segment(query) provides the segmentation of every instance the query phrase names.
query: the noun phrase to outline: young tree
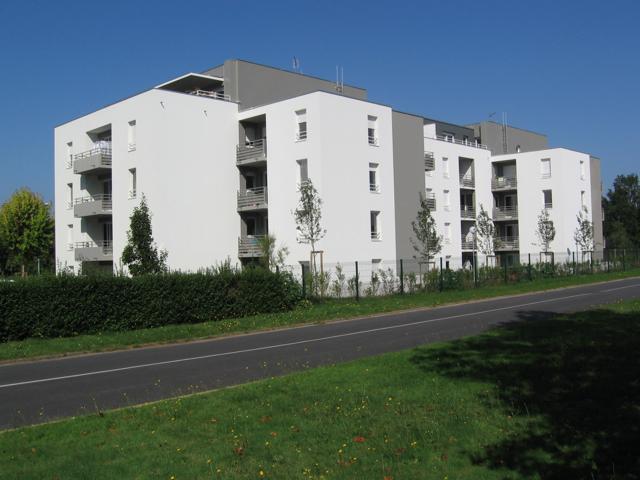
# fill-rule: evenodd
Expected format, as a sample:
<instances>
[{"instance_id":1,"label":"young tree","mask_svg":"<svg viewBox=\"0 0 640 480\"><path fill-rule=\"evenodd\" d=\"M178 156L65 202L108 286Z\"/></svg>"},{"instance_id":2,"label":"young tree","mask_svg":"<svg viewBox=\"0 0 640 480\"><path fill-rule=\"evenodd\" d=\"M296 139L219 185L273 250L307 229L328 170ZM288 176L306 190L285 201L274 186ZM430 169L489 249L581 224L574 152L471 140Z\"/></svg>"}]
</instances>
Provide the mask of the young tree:
<instances>
[{"instance_id":1,"label":"young tree","mask_svg":"<svg viewBox=\"0 0 640 480\"><path fill-rule=\"evenodd\" d=\"M263 267L272 270L279 268L281 271L285 266L287 257L289 253L289 249L284 245L277 248L275 235L268 234L259 239L259 245L261 252L260 261Z\"/></svg>"},{"instance_id":2,"label":"young tree","mask_svg":"<svg viewBox=\"0 0 640 480\"><path fill-rule=\"evenodd\" d=\"M499 241L496 237L496 229L493 221L481 203L480 208L480 212L476 219L476 230L477 248L482 254L486 256L494 254L495 250L498 246Z\"/></svg>"},{"instance_id":3,"label":"young tree","mask_svg":"<svg viewBox=\"0 0 640 480\"><path fill-rule=\"evenodd\" d=\"M574 232L574 239L578 247L584 252L592 251L594 246L593 227L592 223L589 219L587 206L583 206L576 218L578 225Z\"/></svg>"},{"instance_id":4,"label":"young tree","mask_svg":"<svg viewBox=\"0 0 640 480\"><path fill-rule=\"evenodd\" d=\"M613 182L613 187L603 199L604 219L604 234L609 248L640 248L640 180L637 174L618 175Z\"/></svg>"},{"instance_id":5,"label":"young tree","mask_svg":"<svg viewBox=\"0 0 640 480\"><path fill-rule=\"evenodd\" d=\"M552 220L551 220L547 209L542 209L538 217L538 221L537 225L536 234L541 248L543 252L548 253L551 242L555 239L556 231Z\"/></svg>"},{"instance_id":6,"label":"young tree","mask_svg":"<svg viewBox=\"0 0 640 480\"><path fill-rule=\"evenodd\" d=\"M145 196L143 195L139 206L134 208L133 212L130 218L130 230L127 232L128 242L123 251L122 256L122 263L128 267L130 273L134 276L163 273L167 271L166 260L168 253L164 250L158 251L153 238L152 232L151 217Z\"/></svg>"},{"instance_id":7,"label":"young tree","mask_svg":"<svg viewBox=\"0 0 640 480\"><path fill-rule=\"evenodd\" d=\"M317 191L313 185L310 178L299 186L300 197L298 205L295 211L293 212L297 230L299 243L311 245L312 264L311 266L313 275L315 272L315 258L312 253L316 251L316 244L326 235L326 230L322 228L321 224L322 214L322 201Z\"/></svg>"},{"instance_id":8,"label":"young tree","mask_svg":"<svg viewBox=\"0 0 640 480\"><path fill-rule=\"evenodd\" d=\"M4 244L10 260L20 266L22 277L26 276L26 264L40 258L47 258L51 254L54 238L54 222L50 215L49 207L40 196L23 187L14 193L7 203L0 208L0 235Z\"/></svg>"},{"instance_id":9,"label":"young tree","mask_svg":"<svg viewBox=\"0 0 640 480\"><path fill-rule=\"evenodd\" d=\"M410 239L412 246L416 253L413 257L420 261L426 262L428 267L428 262L441 251L442 245L442 237L437 233L436 224L428 205L427 199L424 195L420 194L419 200L420 206L415 220L411 222L412 229L415 237Z\"/></svg>"}]
</instances>

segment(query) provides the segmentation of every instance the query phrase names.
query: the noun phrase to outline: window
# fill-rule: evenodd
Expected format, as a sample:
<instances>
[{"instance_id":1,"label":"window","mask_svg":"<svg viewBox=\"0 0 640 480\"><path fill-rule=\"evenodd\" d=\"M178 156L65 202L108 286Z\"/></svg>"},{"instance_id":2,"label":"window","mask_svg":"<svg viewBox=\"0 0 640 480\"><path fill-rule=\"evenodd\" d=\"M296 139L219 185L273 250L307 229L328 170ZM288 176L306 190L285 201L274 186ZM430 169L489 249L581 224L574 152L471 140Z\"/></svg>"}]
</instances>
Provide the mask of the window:
<instances>
[{"instance_id":1,"label":"window","mask_svg":"<svg viewBox=\"0 0 640 480\"><path fill-rule=\"evenodd\" d=\"M521 147L522 146L518 145L516 147L516 153L520 153L521 151Z\"/></svg>"},{"instance_id":2,"label":"window","mask_svg":"<svg viewBox=\"0 0 640 480\"><path fill-rule=\"evenodd\" d=\"M368 116L368 141L369 145L377 146L379 144L378 140L377 117L373 116Z\"/></svg>"},{"instance_id":3,"label":"window","mask_svg":"<svg viewBox=\"0 0 640 480\"><path fill-rule=\"evenodd\" d=\"M543 200L544 208L547 209L551 209L553 205L552 196L552 190L543 190Z\"/></svg>"},{"instance_id":4,"label":"window","mask_svg":"<svg viewBox=\"0 0 640 480\"><path fill-rule=\"evenodd\" d=\"M254 217L249 217L245 219L246 233L247 236L251 236L255 235L256 231L256 221Z\"/></svg>"},{"instance_id":5,"label":"window","mask_svg":"<svg viewBox=\"0 0 640 480\"><path fill-rule=\"evenodd\" d=\"M69 209L73 208L74 203L73 192L73 184L68 182L67 187L67 208Z\"/></svg>"},{"instance_id":6,"label":"window","mask_svg":"<svg viewBox=\"0 0 640 480\"><path fill-rule=\"evenodd\" d=\"M137 196L137 173L135 168L129 170L130 175L129 188L129 199L135 199Z\"/></svg>"},{"instance_id":7,"label":"window","mask_svg":"<svg viewBox=\"0 0 640 480\"><path fill-rule=\"evenodd\" d=\"M451 208L450 203L450 190L445 190L443 191L444 201L444 210L446 211L450 211Z\"/></svg>"},{"instance_id":8,"label":"window","mask_svg":"<svg viewBox=\"0 0 640 480\"><path fill-rule=\"evenodd\" d=\"M73 250L74 245L73 240L73 224L68 224L67 229L67 243L68 249L69 251Z\"/></svg>"},{"instance_id":9,"label":"window","mask_svg":"<svg viewBox=\"0 0 640 480\"><path fill-rule=\"evenodd\" d=\"M551 166L550 159L542 159L541 162L541 175L543 179L546 179L551 177Z\"/></svg>"},{"instance_id":10,"label":"window","mask_svg":"<svg viewBox=\"0 0 640 480\"><path fill-rule=\"evenodd\" d=\"M381 239L379 220L380 212L378 211L370 211L370 221L371 239L377 241Z\"/></svg>"},{"instance_id":11,"label":"window","mask_svg":"<svg viewBox=\"0 0 640 480\"><path fill-rule=\"evenodd\" d=\"M444 140L449 142L453 142L455 137L454 133L448 132L443 132L443 136L442 134Z\"/></svg>"},{"instance_id":12,"label":"window","mask_svg":"<svg viewBox=\"0 0 640 480\"><path fill-rule=\"evenodd\" d=\"M309 180L308 173L308 163L307 159L296 160L298 167L297 182L299 186Z\"/></svg>"},{"instance_id":13,"label":"window","mask_svg":"<svg viewBox=\"0 0 640 480\"><path fill-rule=\"evenodd\" d=\"M381 264L381 259L372 259L372 274L377 272L380 270L382 263Z\"/></svg>"},{"instance_id":14,"label":"window","mask_svg":"<svg viewBox=\"0 0 640 480\"><path fill-rule=\"evenodd\" d=\"M307 138L307 113L306 109L302 109L295 112L296 116L296 141L305 141Z\"/></svg>"},{"instance_id":15,"label":"window","mask_svg":"<svg viewBox=\"0 0 640 480\"><path fill-rule=\"evenodd\" d=\"M449 162L447 157L443 157L442 159L443 171L443 177L445 178L449 178L450 174L449 166Z\"/></svg>"},{"instance_id":16,"label":"window","mask_svg":"<svg viewBox=\"0 0 640 480\"><path fill-rule=\"evenodd\" d=\"M580 179L584 180L586 177L585 164L584 160L580 160Z\"/></svg>"},{"instance_id":17,"label":"window","mask_svg":"<svg viewBox=\"0 0 640 480\"><path fill-rule=\"evenodd\" d=\"M444 224L444 239L446 244L450 244L451 242L451 224L447 222L447 223Z\"/></svg>"},{"instance_id":18,"label":"window","mask_svg":"<svg viewBox=\"0 0 640 480\"><path fill-rule=\"evenodd\" d=\"M67 148L67 152L65 166L68 169L72 168L73 160L73 142L69 142L66 144Z\"/></svg>"},{"instance_id":19,"label":"window","mask_svg":"<svg viewBox=\"0 0 640 480\"><path fill-rule=\"evenodd\" d=\"M586 206L585 191L581 191L580 198L580 203L582 207L584 207Z\"/></svg>"},{"instance_id":20,"label":"window","mask_svg":"<svg viewBox=\"0 0 640 480\"><path fill-rule=\"evenodd\" d=\"M136 150L136 120L133 120L128 122L128 151L132 151Z\"/></svg>"},{"instance_id":21,"label":"window","mask_svg":"<svg viewBox=\"0 0 640 480\"><path fill-rule=\"evenodd\" d=\"M369 163L369 188L371 192L380 193L380 188L378 176L378 164L374 163Z\"/></svg>"},{"instance_id":22,"label":"window","mask_svg":"<svg viewBox=\"0 0 640 480\"><path fill-rule=\"evenodd\" d=\"M426 188L426 193L425 195L426 203L429 209L434 210L436 209L436 202L435 195L432 188Z\"/></svg>"}]
</instances>

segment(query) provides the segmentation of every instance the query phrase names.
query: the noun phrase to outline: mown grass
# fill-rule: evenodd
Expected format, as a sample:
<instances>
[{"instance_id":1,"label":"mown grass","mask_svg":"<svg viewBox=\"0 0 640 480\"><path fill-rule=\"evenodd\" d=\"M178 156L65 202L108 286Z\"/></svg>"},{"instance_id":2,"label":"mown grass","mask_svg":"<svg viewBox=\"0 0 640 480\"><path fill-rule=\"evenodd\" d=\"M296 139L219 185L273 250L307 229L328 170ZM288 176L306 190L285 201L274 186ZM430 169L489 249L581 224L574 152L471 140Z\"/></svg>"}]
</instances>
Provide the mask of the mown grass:
<instances>
[{"instance_id":1,"label":"mown grass","mask_svg":"<svg viewBox=\"0 0 640 480\"><path fill-rule=\"evenodd\" d=\"M640 275L640 268L623 272L601 273L583 276L550 278L535 281L493 286L467 290L407 294L382 297L363 297L358 303L353 299L334 299L321 301L287 312L190 324L179 324L153 328L48 339L33 338L20 341L0 343L0 361L5 361L88 352L95 352L138 347L151 344L176 342L207 338L234 333L245 332L368 315L406 309L436 306L451 303L462 302L505 295L517 294L631 277Z\"/></svg>"},{"instance_id":2,"label":"mown grass","mask_svg":"<svg viewBox=\"0 0 640 480\"><path fill-rule=\"evenodd\" d=\"M640 317L640 300L570 315L550 315L534 321L513 323L478 336L313 370L220 391L0 433L0 470L6 479L105 478L172 479L397 479L633 479L640 470ZM537 312L522 312L524 320Z\"/></svg>"}]
</instances>

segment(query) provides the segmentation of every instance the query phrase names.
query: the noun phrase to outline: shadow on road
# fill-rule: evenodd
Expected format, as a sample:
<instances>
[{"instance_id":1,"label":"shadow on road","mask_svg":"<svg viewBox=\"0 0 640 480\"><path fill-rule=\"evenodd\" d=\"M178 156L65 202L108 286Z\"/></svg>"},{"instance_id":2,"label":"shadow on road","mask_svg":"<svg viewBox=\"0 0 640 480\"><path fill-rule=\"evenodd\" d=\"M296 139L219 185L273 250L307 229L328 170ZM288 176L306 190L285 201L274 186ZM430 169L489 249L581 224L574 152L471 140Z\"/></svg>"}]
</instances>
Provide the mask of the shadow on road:
<instances>
[{"instance_id":1,"label":"shadow on road","mask_svg":"<svg viewBox=\"0 0 640 480\"><path fill-rule=\"evenodd\" d=\"M518 312L521 322L505 325L490 333L453 342L450 348L442 349L420 348L411 360L424 370L459 379L466 379L491 383L497 387L499 399L505 411L529 419L528 427L500 442L486 447L483 454L473 459L477 463L506 472L517 472L525 477L538 475L544 479L640 479L640 315L631 313L617 313L607 310L595 310L563 316L535 311Z\"/></svg>"}]
</instances>

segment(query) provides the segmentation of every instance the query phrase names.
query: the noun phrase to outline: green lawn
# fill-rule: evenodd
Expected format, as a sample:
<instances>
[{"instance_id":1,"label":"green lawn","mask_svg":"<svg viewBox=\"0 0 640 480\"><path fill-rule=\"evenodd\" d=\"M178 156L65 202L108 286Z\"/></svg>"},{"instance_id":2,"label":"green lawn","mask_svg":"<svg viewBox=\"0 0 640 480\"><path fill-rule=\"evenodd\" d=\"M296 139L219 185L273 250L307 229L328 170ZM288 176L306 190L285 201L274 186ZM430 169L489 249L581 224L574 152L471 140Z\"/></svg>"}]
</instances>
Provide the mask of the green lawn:
<instances>
[{"instance_id":1,"label":"green lawn","mask_svg":"<svg viewBox=\"0 0 640 480\"><path fill-rule=\"evenodd\" d=\"M573 277L563 277L459 291L450 291L381 297L363 298L358 303L354 299L328 300L288 312L191 324L183 324L154 328L50 339L29 339L21 341L0 343L0 361L5 361L84 352L94 352L137 347L150 344L186 341L234 333L281 327L293 325L369 315L397 310L435 306L450 303L461 302L504 295L516 294L630 277L640 275L640 268L621 272L603 273Z\"/></svg>"},{"instance_id":2,"label":"green lawn","mask_svg":"<svg viewBox=\"0 0 640 480\"><path fill-rule=\"evenodd\" d=\"M53 479L57 478L242 479L453 479L636 479L640 465L640 299L592 311L506 325L482 335L319 369L223 390L39 426L0 433L0 469L3 479Z\"/></svg>"}]
</instances>

